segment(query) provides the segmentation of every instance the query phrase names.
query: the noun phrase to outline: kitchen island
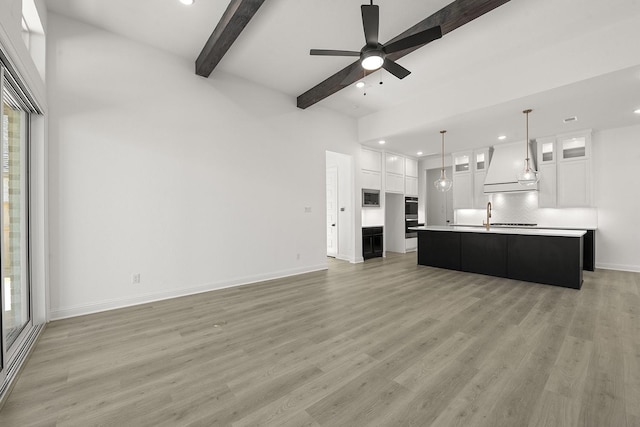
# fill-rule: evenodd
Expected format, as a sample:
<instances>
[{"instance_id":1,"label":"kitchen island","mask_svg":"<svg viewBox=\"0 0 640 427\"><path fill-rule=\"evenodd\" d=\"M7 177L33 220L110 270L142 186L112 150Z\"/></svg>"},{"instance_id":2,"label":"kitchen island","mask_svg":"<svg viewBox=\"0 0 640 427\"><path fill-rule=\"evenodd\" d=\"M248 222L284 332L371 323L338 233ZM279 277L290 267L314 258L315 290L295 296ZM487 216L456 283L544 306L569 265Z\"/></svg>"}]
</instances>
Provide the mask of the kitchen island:
<instances>
[{"instance_id":1,"label":"kitchen island","mask_svg":"<svg viewBox=\"0 0 640 427\"><path fill-rule=\"evenodd\" d=\"M455 226L428 226L414 228L418 233L418 264L423 265L456 270L579 289L582 284L583 258L583 240L586 230L539 229L517 228L487 228Z\"/></svg>"}]
</instances>

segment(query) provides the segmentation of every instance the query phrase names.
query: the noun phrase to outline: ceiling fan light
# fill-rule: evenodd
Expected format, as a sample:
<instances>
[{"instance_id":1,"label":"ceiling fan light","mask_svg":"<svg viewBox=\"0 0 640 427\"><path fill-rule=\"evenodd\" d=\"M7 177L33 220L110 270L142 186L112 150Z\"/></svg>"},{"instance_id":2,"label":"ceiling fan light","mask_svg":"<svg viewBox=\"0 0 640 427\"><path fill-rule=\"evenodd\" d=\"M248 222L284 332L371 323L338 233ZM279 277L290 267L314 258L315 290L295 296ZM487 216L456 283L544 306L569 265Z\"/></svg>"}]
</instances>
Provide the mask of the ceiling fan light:
<instances>
[{"instance_id":1,"label":"ceiling fan light","mask_svg":"<svg viewBox=\"0 0 640 427\"><path fill-rule=\"evenodd\" d=\"M379 69L383 65L384 61L383 57L378 53L374 52L374 53L364 57L361 62L363 68L371 71Z\"/></svg>"}]
</instances>

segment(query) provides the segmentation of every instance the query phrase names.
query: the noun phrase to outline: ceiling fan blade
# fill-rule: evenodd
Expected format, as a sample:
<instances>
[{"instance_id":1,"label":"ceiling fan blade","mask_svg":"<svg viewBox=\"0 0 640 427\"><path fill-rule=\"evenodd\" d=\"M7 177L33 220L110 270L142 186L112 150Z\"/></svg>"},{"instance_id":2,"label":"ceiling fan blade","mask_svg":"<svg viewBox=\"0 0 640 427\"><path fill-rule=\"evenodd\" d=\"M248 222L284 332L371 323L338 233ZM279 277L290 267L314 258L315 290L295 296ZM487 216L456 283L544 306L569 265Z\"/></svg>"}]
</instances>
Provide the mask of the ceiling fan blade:
<instances>
[{"instance_id":1,"label":"ceiling fan blade","mask_svg":"<svg viewBox=\"0 0 640 427\"><path fill-rule=\"evenodd\" d=\"M441 26L436 26L401 39L390 43L383 48L384 52L388 54L423 45L442 37Z\"/></svg>"},{"instance_id":2,"label":"ceiling fan blade","mask_svg":"<svg viewBox=\"0 0 640 427\"><path fill-rule=\"evenodd\" d=\"M385 59L382 67L389 72L398 78L402 79L409 75L411 72L405 68L393 61L388 59Z\"/></svg>"},{"instance_id":3,"label":"ceiling fan blade","mask_svg":"<svg viewBox=\"0 0 640 427\"><path fill-rule=\"evenodd\" d=\"M356 51L336 50L316 49L310 49L310 55L329 56L348 56L352 57L354 56L359 57L361 53Z\"/></svg>"},{"instance_id":4,"label":"ceiling fan blade","mask_svg":"<svg viewBox=\"0 0 640 427\"><path fill-rule=\"evenodd\" d=\"M368 46L377 47L378 45L379 23L379 7L376 5L362 5L361 8L364 32L365 36L366 43Z\"/></svg>"}]
</instances>

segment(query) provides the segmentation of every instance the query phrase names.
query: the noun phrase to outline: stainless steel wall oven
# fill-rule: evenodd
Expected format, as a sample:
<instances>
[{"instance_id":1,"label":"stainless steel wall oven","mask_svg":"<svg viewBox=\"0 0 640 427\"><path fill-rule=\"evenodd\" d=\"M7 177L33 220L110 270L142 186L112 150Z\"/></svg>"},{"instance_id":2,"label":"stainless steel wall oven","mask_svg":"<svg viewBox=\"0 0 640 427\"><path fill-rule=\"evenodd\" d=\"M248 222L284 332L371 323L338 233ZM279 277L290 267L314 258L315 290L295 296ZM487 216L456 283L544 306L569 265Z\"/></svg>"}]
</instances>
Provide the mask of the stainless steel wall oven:
<instances>
[{"instance_id":1,"label":"stainless steel wall oven","mask_svg":"<svg viewBox=\"0 0 640 427\"><path fill-rule=\"evenodd\" d=\"M405 238L412 238L417 237L417 232L409 229L411 227L418 227L418 197L405 197Z\"/></svg>"}]
</instances>

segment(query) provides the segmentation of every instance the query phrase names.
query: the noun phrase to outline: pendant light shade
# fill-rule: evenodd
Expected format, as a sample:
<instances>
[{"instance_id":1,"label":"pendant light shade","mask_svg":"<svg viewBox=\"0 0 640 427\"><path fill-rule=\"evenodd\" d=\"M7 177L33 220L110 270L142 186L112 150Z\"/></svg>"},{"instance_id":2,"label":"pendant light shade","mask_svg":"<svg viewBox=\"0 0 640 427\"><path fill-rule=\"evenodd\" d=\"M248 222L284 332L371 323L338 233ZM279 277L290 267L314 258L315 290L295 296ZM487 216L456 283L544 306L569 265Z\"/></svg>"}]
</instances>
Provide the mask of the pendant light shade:
<instances>
[{"instance_id":1,"label":"pendant light shade","mask_svg":"<svg viewBox=\"0 0 640 427\"><path fill-rule=\"evenodd\" d=\"M439 179L434 182L435 188L442 192L445 192L450 190L452 186L452 180L446 177L444 165L444 135L447 131L445 130L440 131L442 138L442 160L441 175Z\"/></svg>"},{"instance_id":2,"label":"pendant light shade","mask_svg":"<svg viewBox=\"0 0 640 427\"><path fill-rule=\"evenodd\" d=\"M526 147L526 157L524 163L524 169L519 173L517 177L518 183L524 186L530 186L534 185L538 182L540 178L539 173L535 169L531 167L531 164L529 156L529 124L528 119L529 115L532 111L531 109L527 109L522 112L526 115L526 139L525 143Z\"/></svg>"}]
</instances>

